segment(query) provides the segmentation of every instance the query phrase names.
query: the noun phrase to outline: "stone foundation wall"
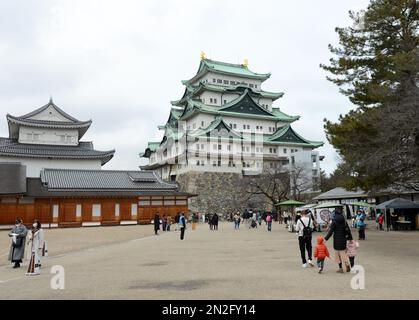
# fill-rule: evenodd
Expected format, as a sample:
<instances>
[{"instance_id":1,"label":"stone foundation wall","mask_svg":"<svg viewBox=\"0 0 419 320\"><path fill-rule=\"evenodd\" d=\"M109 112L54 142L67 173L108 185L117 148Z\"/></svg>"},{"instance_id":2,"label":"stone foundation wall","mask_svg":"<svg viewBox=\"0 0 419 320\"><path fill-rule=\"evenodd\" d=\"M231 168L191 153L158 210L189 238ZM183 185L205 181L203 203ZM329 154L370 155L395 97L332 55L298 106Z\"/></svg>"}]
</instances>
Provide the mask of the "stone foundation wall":
<instances>
[{"instance_id":1,"label":"stone foundation wall","mask_svg":"<svg viewBox=\"0 0 419 320\"><path fill-rule=\"evenodd\" d=\"M246 191L249 177L244 177L240 174L234 173L195 172L189 172L176 177L181 190L199 195L189 200L189 209L194 212L209 213L216 213L221 216L239 211L241 212L246 208L261 209L270 210L269 206L262 198L258 199L254 198L248 202L248 194Z\"/></svg>"}]
</instances>

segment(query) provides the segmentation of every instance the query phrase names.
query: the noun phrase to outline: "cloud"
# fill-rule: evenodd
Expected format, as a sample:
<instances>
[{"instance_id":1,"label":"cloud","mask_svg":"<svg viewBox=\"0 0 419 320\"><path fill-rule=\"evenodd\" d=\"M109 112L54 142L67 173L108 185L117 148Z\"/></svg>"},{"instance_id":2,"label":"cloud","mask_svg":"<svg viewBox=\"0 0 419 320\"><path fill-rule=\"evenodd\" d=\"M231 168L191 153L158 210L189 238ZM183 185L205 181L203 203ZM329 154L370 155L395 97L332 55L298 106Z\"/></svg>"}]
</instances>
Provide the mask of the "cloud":
<instances>
[{"instance_id":1,"label":"cloud","mask_svg":"<svg viewBox=\"0 0 419 320\"><path fill-rule=\"evenodd\" d=\"M51 95L59 106L80 120L93 119L93 124L84 139L94 141L98 149L117 149L117 155L105 168L134 169L141 163L137 153L144 151L148 141L161 139L161 134L156 127L167 120L171 100L179 99L184 90L180 81L194 76L198 66L200 50L205 51L210 58L233 62L242 62L245 57L249 59L249 68L257 72L271 72L272 76L264 85L265 90L284 91L286 96L275 103L286 113L302 115L294 127L307 139L325 141L322 118L336 120L340 113L345 113L352 107L347 99L339 94L337 88L325 80L325 74L318 66L331 58L327 48L328 43L338 43L334 27L349 25L348 9L361 9L367 5L367 0L338 1L326 0L320 2L308 1L191 1L136 1L132 0L114 1L101 0L43 1L3 1L0 16L0 117L8 114L21 115L45 104ZM323 166L330 173L336 165L336 153L329 144L319 150L326 156ZM0 120L0 136L8 135L6 119Z\"/></svg>"}]
</instances>

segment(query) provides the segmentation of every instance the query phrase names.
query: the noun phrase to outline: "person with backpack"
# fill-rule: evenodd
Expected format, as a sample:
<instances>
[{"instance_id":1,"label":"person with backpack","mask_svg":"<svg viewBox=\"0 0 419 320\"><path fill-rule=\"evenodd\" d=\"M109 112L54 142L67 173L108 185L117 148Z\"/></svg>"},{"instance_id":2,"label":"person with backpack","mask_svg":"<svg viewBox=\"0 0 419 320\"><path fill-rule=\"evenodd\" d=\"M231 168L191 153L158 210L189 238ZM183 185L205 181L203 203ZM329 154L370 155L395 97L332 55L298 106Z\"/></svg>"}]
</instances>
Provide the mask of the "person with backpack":
<instances>
[{"instance_id":1,"label":"person with backpack","mask_svg":"<svg viewBox=\"0 0 419 320\"><path fill-rule=\"evenodd\" d=\"M296 228L296 232L298 232L298 236L300 252L301 253L302 265L303 268L307 268L307 262L306 258L305 251L307 251L308 257L308 266L313 267L314 265L312 261L312 232L314 225L312 218L308 214L307 209L302 212L301 218L297 221Z\"/></svg>"},{"instance_id":2,"label":"person with backpack","mask_svg":"<svg viewBox=\"0 0 419 320\"><path fill-rule=\"evenodd\" d=\"M348 224L345 218L340 210L336 209L334 217L331 224L328 232L324 239L327 241L333 234L333 245L335 252L335 261L339 264L339 269L335 272L343 273L343 263L345 264L347 273L351 270L348 257L346 253L347 245L347 240L353 240L352 235Z\"/></svg>"}]
</instances>

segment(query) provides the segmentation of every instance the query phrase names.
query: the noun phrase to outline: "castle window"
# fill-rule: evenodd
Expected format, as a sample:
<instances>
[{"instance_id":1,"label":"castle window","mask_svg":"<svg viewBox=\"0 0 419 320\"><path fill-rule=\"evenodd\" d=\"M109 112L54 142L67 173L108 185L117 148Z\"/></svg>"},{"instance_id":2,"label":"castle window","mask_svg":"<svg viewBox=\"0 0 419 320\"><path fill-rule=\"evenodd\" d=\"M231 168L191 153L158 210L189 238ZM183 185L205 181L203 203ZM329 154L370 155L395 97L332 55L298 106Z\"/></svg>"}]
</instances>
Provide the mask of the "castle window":
<instances>
[{"instance_id":1,"label":"castle window","mask_svg":"<svg viewBox=\"0 0 419 320\"><path fill-rule=\"evenodd\" d=\"M217 79L217 83L222 83L222 79Z\"/></svg>"},{"instance_id":2,"label":"castle window","mask_svg":"<svg viewBox=\"0 0 419 320\"><path fill-rule=\"evenodd\" d=\"M204 121L201 121L201 126L204 127Z\"/></svg>"},{"instance_id":3,"label":"castle window","mask_svg":"<svg viewBox=\"0 0 419 320\"><path fill-rule=\"evenodd\" d=\"M283 150L284 154L288 153L287 152L287 149L285 147Z\"/></svg>"},{"instance_id":4,"label":"castle window","mask_svg":"<svg viewBox=\"0 0 419 320\"><path fill-rule=\"evenodd\" d=\"M224 100L224 104L228 103L227 102L227 100Z\"/></svg>"},{"instance_id":5,"label":"castle window","mask_svg":"<svg viewBox=\"0 0 419 320\"><path fill-rule=\"evenodd\" d=\"M256 83L255 85L254 85L256 89L257 87Z\"/></svg>"},{"instance_id":6,"label":"castle window","mask_svg":"<svg viewBox=\"0 0 419 320\"><path fill-rule=\"evenodd\" d=\"M215 78L212 79L214 84L215 82L216 84L216 79Z\"/></svg>"},{"instance_id":7,"label":"castle window","mask_svg":"<svg viewBox=\"0 0 419 320\"><path fill-rule=\"evenodd\" d=\"M253 88L255 86L253 84L249 84L250 88Z\"/></svg>"},{"instance_id":8,"label":"castle window","mask_svg":"<svg viewBox=\"0 0 419 320\"><path fill-rule=\"evenodd\" d=\"M224 84L227 84L228 86L229 82L228 80L224 80Z\"/></svg>"},{"instance_id":9,"label":"castle window","mask_svg":"<svg viewBox=\"0 0 419 320\"><path fill-rule=\"evenodd\" d=\"M230 85L235 85L235 81L230 81Z\"/></svg>"},{"instance_id":10,"label":"castle window","mask_svg":"<svg viewBox=\"0 0 419 320\"><path fill-rule=\"evenodd\" d=\"M216 104L217 103L217 99L215 97L214 99L214 103Z\"/></svg>"},{"instance_id":11,"label":"castle window","mask_svg":"<svg viewBox=\"0 0 419 320\"><path fill-rule=\"evenodd\" d=\"M213 103L213 98L210 98L210 103Z\"/></svg>"}]
</instances>

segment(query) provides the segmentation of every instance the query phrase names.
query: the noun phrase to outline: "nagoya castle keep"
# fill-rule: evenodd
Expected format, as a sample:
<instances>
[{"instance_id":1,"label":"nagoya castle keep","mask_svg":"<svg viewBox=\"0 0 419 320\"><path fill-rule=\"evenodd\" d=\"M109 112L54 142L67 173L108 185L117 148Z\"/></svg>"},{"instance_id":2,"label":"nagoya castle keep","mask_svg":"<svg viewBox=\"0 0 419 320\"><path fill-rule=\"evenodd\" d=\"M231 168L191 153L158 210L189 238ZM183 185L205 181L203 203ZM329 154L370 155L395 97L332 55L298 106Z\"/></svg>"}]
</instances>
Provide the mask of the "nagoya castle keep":
<instances>
[{"instance_id":1,"label":"nagoya castle keep","mask_svg":"<svg viewBox=\"0 0 419 320\"><path fill-rule=\"evenodd\" d=\"M270 77L270 73L255 73L248 68L247 60L242 64L234 64L207 59L202 52L198 71L191 79L181 81L185 88L183 96L179 100L171 101L171 108L166 123L158 128L164 132L162 141L149 142L144 152L139 156L149 159L149 164L140 167L144 170L154 170L164 180L177 181L182 190L200 195L190 201L190 210L206 213L230 213L234 208L239 209L246 206L242 201L244 196L240 188L248 181L266 170L291 170L296 167L302 168L306 182L305 192L315 192L320 176L320 162L322 158L315 149L323 145L323 142L306 140L292 128L292 123L299 119L299 115L288 115L273 104L283 96L283 92L270 92L262 90L262 84Z\"/></svg>"}]
</instances>

